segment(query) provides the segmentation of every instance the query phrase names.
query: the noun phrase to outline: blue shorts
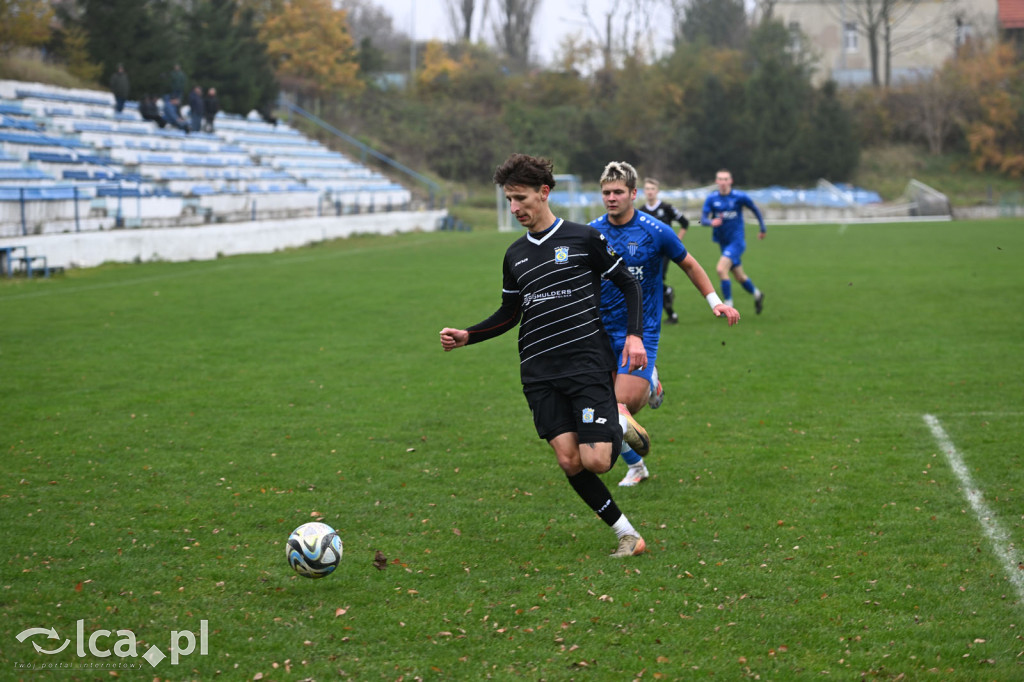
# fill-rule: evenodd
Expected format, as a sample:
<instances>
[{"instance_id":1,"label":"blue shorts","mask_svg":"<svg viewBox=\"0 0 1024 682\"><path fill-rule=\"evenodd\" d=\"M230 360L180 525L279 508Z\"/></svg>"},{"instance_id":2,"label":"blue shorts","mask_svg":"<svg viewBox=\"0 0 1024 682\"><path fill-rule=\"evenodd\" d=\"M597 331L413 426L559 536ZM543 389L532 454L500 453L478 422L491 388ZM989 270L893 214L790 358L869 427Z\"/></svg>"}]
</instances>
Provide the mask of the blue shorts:
<instances>
[{"instance_id":1,"label":"blue shorts","mask_svg":"<svg viewBox=\"0 0 1024 682\"><path fill-rule=\"evenodd\" d=\"M650 343L649 339L645 336L644 341L645 348L647 352L647 363L643 369L637 369L628 373L633 376L643 377L651 386L651 390L655 392L656 388L652 380L655 367L658 348L658 342ZM620 373L624 373L625 368L620 366L625 339L624 335L623 337L611 337L612 348L616 359L617 371Z\"/></svg>"},{"instance_id":2,"label":"blue shorts","mask_svg":"<svg viewBox=\"0 0 1024 682\"><path fill-rule=\"evenodd\" d=\"M733 267L741 265L741 257L745 249L745 241L734 241L722 246L722 256L728 258L732 261Z\"/></svg>"}]
</instances>

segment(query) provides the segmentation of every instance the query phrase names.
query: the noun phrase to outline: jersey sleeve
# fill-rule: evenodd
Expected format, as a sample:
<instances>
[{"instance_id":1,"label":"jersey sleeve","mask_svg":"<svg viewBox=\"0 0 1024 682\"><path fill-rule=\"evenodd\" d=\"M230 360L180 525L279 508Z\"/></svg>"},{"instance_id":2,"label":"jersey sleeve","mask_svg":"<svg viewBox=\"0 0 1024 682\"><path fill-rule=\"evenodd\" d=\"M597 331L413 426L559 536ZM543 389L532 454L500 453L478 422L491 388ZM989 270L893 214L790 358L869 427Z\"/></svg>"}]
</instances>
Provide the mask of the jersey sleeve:
<instances>
[{"instance_id":1,"label":"jersey sleeve","mask_svg":"<svg viewBox=\"0 0 1024 682\"><path fill-rule=\"evenodd\" d=\"M503 267L503 278L502 301L500 307L491 316L479 323L467 328L469 335L467 345L484 341L498 336L514 328L518 323L522 314L522 300L518 283L512 273L506 257Z\"/></svg>"},{"instance_id":2,"label":"jersey sleeve","mask_svg":"<svg viewBox=\"0 0 1024 682\"><path fill-rule=\"evenodd\" d=\"M675 220L680 224L683 229L689 228L689 221L681 210L673 208L674 213L675 211Z\"/></svg>"},{"instance_id":3,"label":"jersey sleeve","mask_svg":"<svg viewBox=\"0 0 1024 682\"><path fill-rule=\"evenodd\" d=\"M664 222L670 224L673 220L679 223L682 228L685 229L689 227L689 221L685 216L681 210L670 204L665 204L670 218Z\"/></svg>"},{"instance_id":4,"label":"jersey sleeve","mask_svg":"<svg viewBox=\"0 0 1024 682\"><path fill-rule=\"evenodd\" d=\"M713 199L713 195L709 195L705 200L702 209L700 223L705 226L711 226L711 221L713 217L712 213Z\"/></svg>"},{"instance_id":5,"label":"jersey sleeve","mask_svg":"<svg viewBox=\"0 0 1024 682\"><path fill-rule=\"evenodd\" d=\"M742 197L742 204L751 210L758 220L761 232L766 232L766 228L762 214L750 196L744 193Z\"/></svg>"},{"instance_id":6,"label":"jersey sleeve","mask_svg":"<svg viewBox=\"0 0 1024 682\"><path fill-rule=\"evenodd\" d=\"M686 258L688 253L684 245L677 235L670 229L659 229L659 238L660 242L659 247L660 252L674 262L679 263Z\"/></svg>"}]
</instances>

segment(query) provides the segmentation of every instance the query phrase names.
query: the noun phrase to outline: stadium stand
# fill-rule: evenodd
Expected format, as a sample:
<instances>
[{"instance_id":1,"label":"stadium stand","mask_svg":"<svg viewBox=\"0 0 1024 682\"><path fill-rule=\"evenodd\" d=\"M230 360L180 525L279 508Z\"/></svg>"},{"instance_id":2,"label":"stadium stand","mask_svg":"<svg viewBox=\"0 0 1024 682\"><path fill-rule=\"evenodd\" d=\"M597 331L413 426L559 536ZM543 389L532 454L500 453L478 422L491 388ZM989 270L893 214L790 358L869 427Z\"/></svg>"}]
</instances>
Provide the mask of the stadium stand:
<instances>
[{"instance_id":1,"label":"stadium stand","mask_svg":"<svg viewBox=\"0 0 1024 682\"><path fill-rule=\"evenodd\" d=\"M112 96L100 92L13 81L0 81L0 238L138 227L165 227L408 209L413 197L408 189L358 162L311 139L284 123L270 125L255 115L247 117L219 112L214 133L186 133L169 127L161 128L140 118L135 101L127 104L124 113L114 114ZM40 261L22 250L5 252L3 264L8 275L14 267L30 272Z\"/></svg>"}]
</instances>

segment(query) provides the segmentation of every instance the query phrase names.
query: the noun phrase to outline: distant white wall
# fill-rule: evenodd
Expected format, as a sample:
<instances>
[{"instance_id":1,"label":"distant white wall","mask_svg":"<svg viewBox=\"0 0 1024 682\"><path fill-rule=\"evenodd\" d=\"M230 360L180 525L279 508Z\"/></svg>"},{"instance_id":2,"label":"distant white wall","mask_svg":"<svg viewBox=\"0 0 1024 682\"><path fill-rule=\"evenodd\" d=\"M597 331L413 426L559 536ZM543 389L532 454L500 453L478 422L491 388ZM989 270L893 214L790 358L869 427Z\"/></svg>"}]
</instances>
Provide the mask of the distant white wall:
<instances>
[{"instance_id":1,"label":"distant white wall","mask_svg":"<svg viewBox=\"0 0 1024 682\"><path fill-rule=\"evenodd\" d=\"M0 246L26 246L30 255L46 255L50 267L94 267L106 262L126 262L210 260L222 256L271 252L359 234L388 234L417 231L434 231L447 212L443 210L377 213L276 221L271 220L237 223L212 224L194 227L127 229L0 238Z\"/></svg>"}]
</instances>

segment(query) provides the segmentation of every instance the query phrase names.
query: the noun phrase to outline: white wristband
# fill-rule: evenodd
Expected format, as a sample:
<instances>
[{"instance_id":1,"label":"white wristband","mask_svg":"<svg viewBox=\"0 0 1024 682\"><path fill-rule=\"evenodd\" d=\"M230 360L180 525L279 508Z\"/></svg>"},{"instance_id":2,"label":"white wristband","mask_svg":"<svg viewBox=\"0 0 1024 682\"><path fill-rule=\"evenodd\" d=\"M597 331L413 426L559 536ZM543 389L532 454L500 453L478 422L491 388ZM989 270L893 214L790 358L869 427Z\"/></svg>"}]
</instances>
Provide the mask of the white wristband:
<instances>
[{"instance_id":1,"label":"white wristband","mask_svg":"<svg viewBox=\"0 0 1024 682\"><path fill-rule=\"evenodd\" d=\"M723 303L719 297L716 292L713 291L705 296L708 303L712 310L714 310L716 306Z\"/></svg>"}]
</instances>

